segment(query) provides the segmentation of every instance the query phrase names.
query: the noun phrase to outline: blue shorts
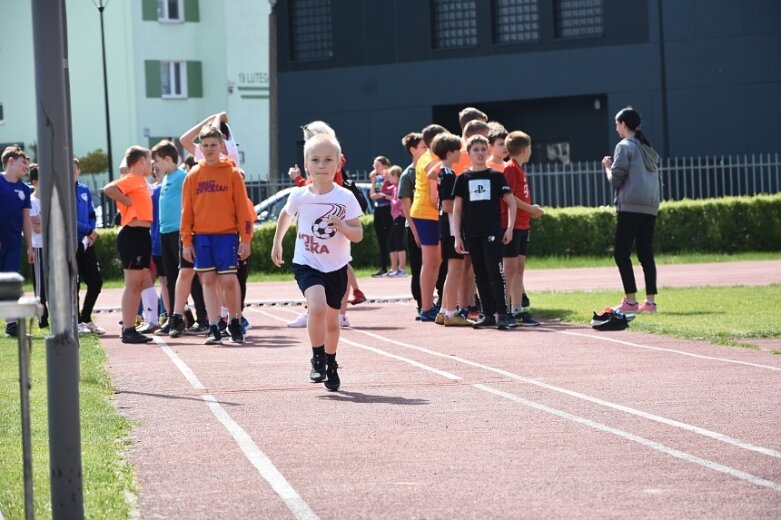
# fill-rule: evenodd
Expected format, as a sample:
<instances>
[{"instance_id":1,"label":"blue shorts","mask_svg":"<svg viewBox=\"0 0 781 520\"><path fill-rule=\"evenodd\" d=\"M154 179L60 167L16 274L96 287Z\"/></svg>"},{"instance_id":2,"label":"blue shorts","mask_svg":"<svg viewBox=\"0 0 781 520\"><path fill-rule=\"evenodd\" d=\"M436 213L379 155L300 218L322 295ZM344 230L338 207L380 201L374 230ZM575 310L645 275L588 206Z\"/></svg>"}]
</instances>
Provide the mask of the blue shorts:
<instances>
[{"instance_id":1,"label":"blue shorts","mask_svg":"<svg viewBox=\"0 0 781 520\"><path fill-rule=\"evenodd\" d=\"M413 221L417 230L421 246L435 246L439 245L440 235L438 220L431 220L416 218L412 218Z\"/></svg>"},{"instance_id":2,"label":"blue shorts","mask_svg":"<svg viewBox=\"0 0 781 520\"><path fill-rule=\"evenodd\" d=\"M347 269L347 265L335 271L325 273L315 269L307 265L293 263L292 268L296 281L303 295L308 288L317 285L323 286L325 291L327 305L331 308L338 310L341 309L342 300L347 290L348 280Z\"/></svg>"},{"instance_id":3,"label":"blue shorts","mask_svg":"<svg viewBox=\"0 0 781 520\"><path fill-rule=\"evenodd\" d=\"M4 247L6 246L0 246L0 272L20 272L21 262L21 254L22 250L20 246L9 248Z\"/></svg>"},{"instance_id":4,"label":"blue shorts","mask_svg":"<svg viewBox=\"0 0 781 520\"><path fill-rule=\"evenodd\" d=\"M237 272L238 247L238 234L203 234L193 236L193 242L195 259L194 264L195 271L202 272L216 270L218 274L228 274Z\"/></svg>"}]
</instances>

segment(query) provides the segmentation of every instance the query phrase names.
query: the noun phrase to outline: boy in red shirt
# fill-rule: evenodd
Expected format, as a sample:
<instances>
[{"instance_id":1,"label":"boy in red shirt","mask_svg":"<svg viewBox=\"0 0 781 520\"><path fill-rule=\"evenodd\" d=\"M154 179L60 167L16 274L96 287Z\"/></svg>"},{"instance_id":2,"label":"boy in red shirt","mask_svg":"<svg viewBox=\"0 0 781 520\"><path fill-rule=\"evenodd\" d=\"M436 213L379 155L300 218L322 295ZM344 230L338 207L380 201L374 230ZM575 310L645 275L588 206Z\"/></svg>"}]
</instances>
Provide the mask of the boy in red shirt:
<instances>
[{"instance_id":1,"label":"boy in red shirt","mask_svg":"<svg viewBox=\"0 0 781 520\"><path fill-rule=\"evenodd\" d=\"M515 199L517 210L513 228L512 241L504 246L503 265L511 308L510 311L519 324L526 326L536 326L540 324L524 309L525 292L523 282L523 277L528 247L528 241L531 217L538 218L542 216L544 212L540 206L531 204L530 192L523 166L529 160L531 153L531 138L522 131L514 131L507 135L505 141L506 149L510 156L510 160L504 170L504 175ZM502 222L507 222L507 205L502 202Z\"/></svg>"},{"instance_id":2,"label":"boy in red shirt","mask_svg":"<svg viewBox=\"0 0 781 520\"><path fill-rule=\"evenodd\" d=\"M244 260L249 256L252 228L254 221L248 208L246 188L234 161L220 156L223 137L219 130L211 125L201 129L199 146L204 158L188 174L183 184L182 199L181 237L183 246L182 257L189 262L193 262L203 288L210 328L205 344L221 344L221 334L219 327L220 307L218 295L218 283L223 293L230 317L228 327L231 343L242 343L244 339L241 326L240 289L237 277L237 260Z\"/></svg>"}]
</instances>

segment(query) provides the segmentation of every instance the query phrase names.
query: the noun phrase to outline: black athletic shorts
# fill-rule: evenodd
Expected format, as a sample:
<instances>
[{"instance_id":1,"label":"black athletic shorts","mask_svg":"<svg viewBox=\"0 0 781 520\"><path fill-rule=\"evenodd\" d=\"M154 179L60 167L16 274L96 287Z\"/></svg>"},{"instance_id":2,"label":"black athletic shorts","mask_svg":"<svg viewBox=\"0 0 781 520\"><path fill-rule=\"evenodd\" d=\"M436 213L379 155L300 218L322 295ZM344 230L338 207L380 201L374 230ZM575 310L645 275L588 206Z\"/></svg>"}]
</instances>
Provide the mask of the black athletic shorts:
<instances>
[{"instance_id":1,"label":"black athletic shorts","mask_svg":"<svg viewBox=\"0 0 781 520\"><path fill-rule=\"evenodd\" d=\"M339 310L348 285L347 265L335 271L324 273L306 265L292 263L292 269L297 283L302 293L303 293L310 287L317 285L322 285L325 290L327 305L332 308Z\"/></svg>"},{"instance_id":2,"label":"black athletic shorts","mask_svg":"<svg viewBox=\"0 0 781 520\"><path fill-rule=\"evenodd\" d=\"M514 229L512 241L508 244L504 245L503 257L508 258L508 257L513 258L519 256L527 256L528 250L528 244L529 230L522 230Z\"/></svg>"},{"instance_id":3,"label":"black athletic shorts","mask_svg":"<svg viewBox=\"0 0 781 520\"><path fill-rule=\"evenodd\" d=\"M153 264L155 272L156 272L157 276L166 276L166 274L162 260L162 256L152 255L151 260L151 264Z\"/></svg>"},{"instance_id":4,"label":"black athletic shorts","mask_svg":"<svg viewBox=\"0 0 781 520\"><path fill-rule=\"evenodd\" d=\"M463 260L464 255L457 253L455 249L455 237L451 236L442 237L440 241L441 246L442 258L443 261L446 261L450 259L456 259Z\"/></svg>"},{"instance_id":5,"label":"black athletic shorts","mask_svg":"<svg viewBox=\"0 0 781 520\"><path fill-rule=\"evenodd\" d=\"M117 238L117 248L119 252L123 269L134 270L146 269L150 267L151 252L151 242L150 229L146 227L134 227L124 226L119 232Z\"/></svg>"}]
</instances>

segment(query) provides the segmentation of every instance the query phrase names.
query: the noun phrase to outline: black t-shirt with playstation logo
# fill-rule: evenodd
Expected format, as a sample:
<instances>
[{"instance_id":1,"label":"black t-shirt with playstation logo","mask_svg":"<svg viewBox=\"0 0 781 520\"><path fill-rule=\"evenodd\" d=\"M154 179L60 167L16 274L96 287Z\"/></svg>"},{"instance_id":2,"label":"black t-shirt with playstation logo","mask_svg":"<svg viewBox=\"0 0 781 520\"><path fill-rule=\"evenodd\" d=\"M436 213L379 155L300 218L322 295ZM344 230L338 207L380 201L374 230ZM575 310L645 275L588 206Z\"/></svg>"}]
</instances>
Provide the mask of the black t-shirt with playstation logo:
<instances>
[{"instance_id":1,"label":"black t-shirt with playstation logo","mask_svg":"<svg viewBox=\"0 0 781 520\"><path fill-rule=\"evenodd\" d=\"M505 193L512 193L503 174L493 169L479 171L466 171L457 178L453 190L453 196L463 198L462 232L465 238L476 238L494 235L501 235L504 228L501 221L500 201Z\"/></svg>"}]
</instances>

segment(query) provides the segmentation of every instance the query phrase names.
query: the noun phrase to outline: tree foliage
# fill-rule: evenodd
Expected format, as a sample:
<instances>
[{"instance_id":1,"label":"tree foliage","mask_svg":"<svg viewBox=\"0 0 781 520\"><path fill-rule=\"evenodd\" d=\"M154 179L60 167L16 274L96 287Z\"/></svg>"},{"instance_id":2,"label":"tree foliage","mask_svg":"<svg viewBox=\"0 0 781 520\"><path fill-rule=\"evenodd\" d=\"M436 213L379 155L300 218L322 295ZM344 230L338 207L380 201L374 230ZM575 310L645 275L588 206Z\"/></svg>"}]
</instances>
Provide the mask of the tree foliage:
<instances>
[{"instance_id":1,"label":"tree foliage","mask_svg":"<svg viewBox=\"0 0 781 520\"><path fill-rule=\"evenodd\" d=\"M79 158L81 171L82 174L88 174L101 173L107 171L107 165L108 161L107 156L102 149L96 149Z\"/></svg>"}]
</instances>

